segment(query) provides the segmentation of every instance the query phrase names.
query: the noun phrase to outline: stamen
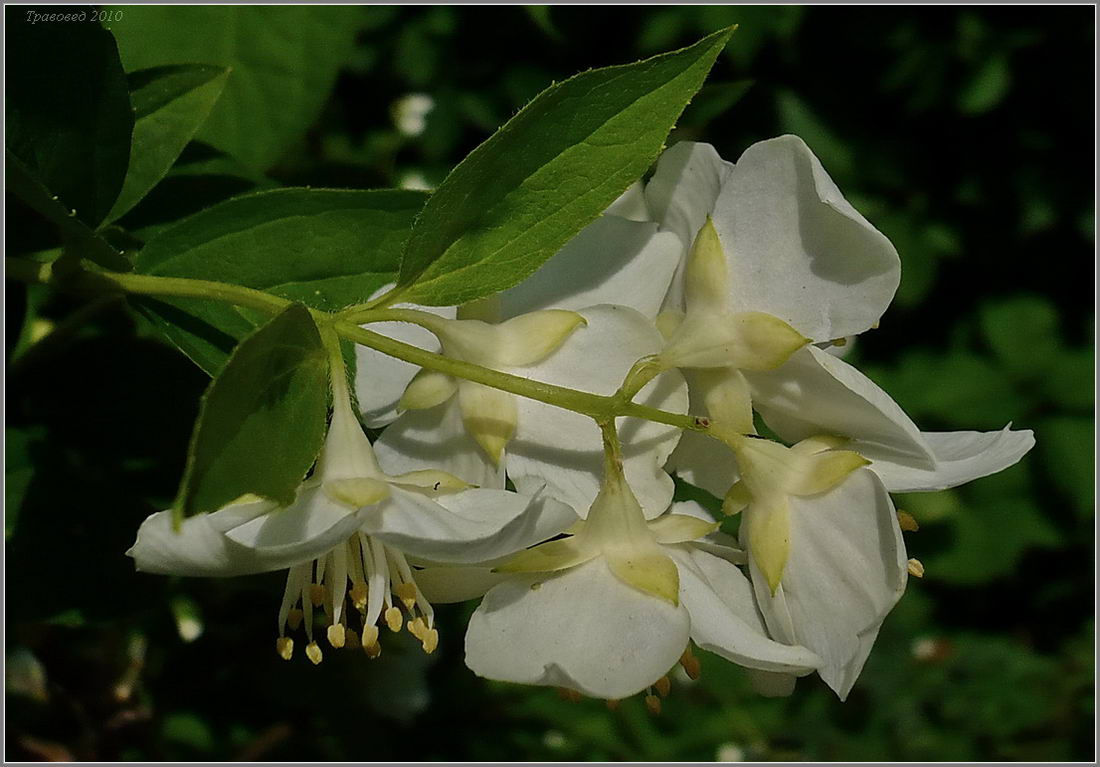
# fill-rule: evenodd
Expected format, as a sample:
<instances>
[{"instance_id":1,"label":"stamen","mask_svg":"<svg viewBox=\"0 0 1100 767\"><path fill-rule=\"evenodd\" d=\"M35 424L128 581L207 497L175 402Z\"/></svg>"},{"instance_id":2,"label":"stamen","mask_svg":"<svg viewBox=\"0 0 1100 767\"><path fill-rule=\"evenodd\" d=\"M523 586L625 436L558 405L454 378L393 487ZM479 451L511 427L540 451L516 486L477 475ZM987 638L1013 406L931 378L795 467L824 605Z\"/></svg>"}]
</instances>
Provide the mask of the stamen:
<instances>
[{"instance_id":1,"label":"stamen","mask_svg":"<svg viewBox=\"0 0 1100 767\"><path fill-rule=\"evenodd\" d=\"M620 701L617 699L606 699L606 705L607 709L611 711L617 711L620 706Z\"/></svg>"},{"instance_id":2,"label":"stamen","mask_svg":"<svg viewBox=\"0 0 1100 767\"><path fill-rule=\"evenodd\" d=\"M915 532L919 530L919 526L916 520L908 513L902 510L898 510L897 514L900 530L908 532Z\"/></svg>"},{"instance_id":3,"label":"stamen","mask_svg":"<svg viewBox=\"0 0 1100 767\"><path fill-rule=\"evenodd\" d=\"M327 638L332 647L338 649L344 647L346 639L346 634L345 627L341 624L337 623L329 626L327 630Z\"/></svg>"},{"instance_id":4,"label":"stamen","mask_svg":"<svg viewBox=\"0 0 1100 767\"><path fill-rule=\"evenodd\" d=\"M421 638L423 651L427 654L432 654L438 646L439 637L438 630L434 629L427 629Z\"/></svg>"},{"instance_id":5,"label":"stamen","mask_svg":"<svg viewBox=\"0 0 1100 767\"><path fill-rule=\"evenodd\" d=\"M368 590L365 583L359 582L353 585L348 594L355 608L361 612L365 611L367 603Z\"/></svg>"},{"instance_id":6,"label":"stamen","mask_svg":"<svg viewBox=\"0 0 1100 767\"><path fill-rule=\"evenodd\" d=\"M385 621L390 630L395 633L400 631L403 623L400 611L397 607L390 607L385 612Z\"/></svg>"},{"instance_id":7,"label":"stamen","mask_svg":"<svg viewBox=\"0 0 1100 767\"><path fill-rule=\"evenodd\" d=\"M322 607L325 603L325 590L320 584L314 583L309 584L308 594L311 604L315 607Z\"/></svg>"},{"instance_id":8,"label":"stamen","mask_svg":"<svg viewBox=\"0 0 1100 767\"><path fill-rule=\"evenodd\" d=\"M679 662L690 679L696 680L700 677L701 669L698 659L692 654L690 646L688 646L680 658Z\"/></svg>"},{"instance_id":9,"label":"stamen","mask_svg":"<svg viewBox=\"0 0 1100 767\"><path fill-rule=\"evenodd\" d=\"M667 697L670 693L671 689L671 682L668 676L666 675L657 680L654 685L661 698Z\"/></svg>"},{"instance_id":10,"label":"stamen","mask_svg":"<svg viewBox=\"0 0 1100 767\"><path fill-rule=\"evenodd\" d=\"M276 650L278 655L285 660L289 661L292 657L294 644L292 639L288 637L279 637L276 641Z\"/></svg>"},{"instance_id":11,"label":"stamen","mask_svg":"<svg viewBox=\"0 0 1100 767\"><path fill-rule=\"evenodd\" d=\"M918 559L912 558L908 560L908 573L913 576L920 578L922 578L925 572L925 569L922 563Z\"/></svg>"},{"instance_id":12,"label":"stamen","mask_svg":"<svg viewBox=\"0 0 1100 767\"><path fill-rule=\"evenodd\" d=\"M343 611L344 597L347 587L348 576L347 555L347 546L336 546L330 555L332 560L331 573L329 578L330 586L329 590L332 596L333 609L332 622L335 624L340 623Z\"/></svg>"},{"instance_id":13,"label":"stamen","mask_svg":"<svg viewBox=\"0 0 1100 767\"><path fill-rule=\"evenodd\" d=\"M361 644L364 650L368 650L373 646L378 645L379 631L378 627L374 625L364 625L363 631L361 639Z\"/></svg>"},{"instance_id":14,"label":"stamen","mask_svg":"<svg viewBox=\"0 0 1100 767\"><path fill-rule=\"evenodd\" d=\"M312 641L306 646L305 652L310 661L315 665L319 665L322 660L323 656L321 649L316 642Z\"/></svg>"},{"instance_id":15,"label":"stamen","mask_svg":"<svg viewBox=\"0 0 1100 767\"><path fill-rule=\"evenodd\" d=\"M661 712L661 699L652 694L647 694L644 699L645 705L651 715L659 715Z\"/></svg>"},{"instance_id":16,"label":"stamen","mask_svg":"<svg viewBox=\"0 0 1100 767\"><path fill-rule=\"evenodd\" d=\"M370 646L365 648L365 651L369 658L374 659L380 656L382 652L382 646L377 642L376 642Z\"/></svg>"},{"instance_id":17,"label":"stamen","mask_svg":"<svg viewBox=\"0 0 1100 767\"><path fill-rule=\"evenodd\" d=\"M416 596L417 590L415 584L410 582L401 582L396 585L395 592L411 615L417 601Z\"/></svg>"},{"instance_id":18,"label":"stamen","mask_svg":"<svg viewBox=\"0 0 1100 767\"><path fill-rule=\"evenodd\" d=\"M360 640L358 635L352 628L345 628L345 642L344 646L351 648L354 648L360 646Z\"/></svg>"},{"instance_id":19,"label":"stamen","mask_svg":"<svg viewBox=\"0 0 1100 767\"><path fill-rule=\"evenodd\" d=\"M302 622L303 616L302 610L295 608L289 611L286 619L286 623L292 631L296 631L300 626Z\"/></svg>"},{"instance_id":20,"label":"stamen","mask_svg":"<svg viewBox=\"0 0 1100 767\"><path fill-rule=\"evenodd\" d=\"M301 612L290 609L299 601L303 584L307 578L310 565L306 563L293 566L289 571L279 612L278 621L278 632L281 637L284 632L284 628L289 622L292 630L296 630L301 621ZM299 613L296 617L292 617L295 612Z\"/></svg>"},{"instance_id":21,"label":"stamen","mask_svg":"<svg viewBox=\"0 0 1100 767\"><path fill-rule=\"evenodd\" d=\"M428 630L422 618L418 617L417 618L410 620L406 623L406 627L410 634L423 641L424 640L424 636Z\"/></svg>"}]
</instances>

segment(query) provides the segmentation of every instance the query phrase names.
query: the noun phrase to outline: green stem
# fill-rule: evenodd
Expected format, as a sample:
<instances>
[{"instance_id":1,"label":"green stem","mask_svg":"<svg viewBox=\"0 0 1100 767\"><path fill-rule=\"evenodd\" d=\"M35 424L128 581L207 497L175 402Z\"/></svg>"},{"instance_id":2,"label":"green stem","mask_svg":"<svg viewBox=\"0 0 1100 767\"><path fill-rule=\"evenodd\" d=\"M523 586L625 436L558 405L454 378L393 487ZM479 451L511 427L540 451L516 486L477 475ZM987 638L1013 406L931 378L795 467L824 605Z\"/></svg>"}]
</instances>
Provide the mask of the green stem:
<instances>
[{"instance_id":1,"label":"green stem","mask_svg":"<svg viewBox=\"0 0 1100 767\"><path fill-rule=\"evenodd\" d=\"M112 272L94 272L79 270L62 276L55 272L50 264L36 264L20 259L8 258L5 263L6 276L24 282L48 285L58 288L97 292L118 292L141 295L205 299L245 306L273 314L279 313L291 305L291 301L255 289L214 281Z\"/></svg>"},{"instance_id":2,"label":"green stem","mask_svg":"<svg viewBox=\"0 0 1100 767\"><path fill-rule=\"evenodd\" d=\"M707 432L709 425L707 419L669 412L624 400L621 396L603 396L527 379L430 352L359 327L354 321L397 321L410 322L427 327L438 326L439 318L429 313L415 310L353 307L336 315L311 309L320 326L331 329L340 336L419 366L468 380L589 416L602 423L620 416L634 417L695 431ZM77 271L62 276L55 273L50 265L9 258L6 262L6 276L24 282L49 285L56 288L212 300L248 307L273 314L284 311L293 302L259 290L213 281L125 273Z\"/></svg>"},{"instance_id":3,"label":"green stem","mask_svg":"<svg viewBox=\"0 0 1100 767\"><path fill-rule=\"evenodd\" d=\"M620 416L635 417L694 431L706 431L709 425L707 420L684 414L678 414L630 402L622 402L614 397L599 395L535 381L433 353L357 326L343 319L334 319L332 326L342 337L419 366L502 390L589 416L601 422Z\"/></svg>"}]
</instances>

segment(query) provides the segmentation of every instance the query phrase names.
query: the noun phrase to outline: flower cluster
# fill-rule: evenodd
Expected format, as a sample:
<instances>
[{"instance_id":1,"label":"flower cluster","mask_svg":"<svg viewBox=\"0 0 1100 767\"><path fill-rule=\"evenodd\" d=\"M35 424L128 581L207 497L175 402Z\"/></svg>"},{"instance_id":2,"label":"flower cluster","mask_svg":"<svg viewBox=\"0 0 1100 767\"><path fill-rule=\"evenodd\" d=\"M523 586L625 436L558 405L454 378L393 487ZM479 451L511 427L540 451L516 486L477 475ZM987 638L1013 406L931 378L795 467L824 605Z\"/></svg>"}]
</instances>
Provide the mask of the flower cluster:
<instances>
[{"instance_id":1,"label":"flower cluster","mask_svg":"<svg viewBox=\"0 0 1100 767\"><path fill-rule=\"evenodd\" d=\"M431 603L481 598L466 633L466 664L490 679L552 686L612 700L643 692L654 709L675 665L697 674L692 644L747 668L761 693L788 694L797 677L816 672L843 700L856 681L884 619L922 565L907 555L902 533L913 521L895 511L889 493L945 489L1001 470L1019 460L1034 445L1030 431L922 433L890 397L837 354L855 336L876 326L900 282L900 261L892 244L850 205L800 138L785 136L753 145L733 164L705 144L679 143L663 153L649 182L636 184L528 280L489 299L458 307L396 307L369 329L441 355L513 375L696 417L691 431L637 417L596 419L359 347L353 397L342 366L332 369L332 418L321 458L289 507L248 496L216 512L188 518L176 532L166 511L145 521L130 552L142 571L213 576L290 569L277 623L276 652L290 660L300 628L309 660L322 660L321 627L331 648L358 644L373 658L382 652L381 629L407 630L431 653L440 641ZM673 502L673 474L723 500L719 520L693 502ZM721 521L741 518L736 537L718 530ZM385 429L372 446L360 425Z\"/></svg>"}]
</instances>

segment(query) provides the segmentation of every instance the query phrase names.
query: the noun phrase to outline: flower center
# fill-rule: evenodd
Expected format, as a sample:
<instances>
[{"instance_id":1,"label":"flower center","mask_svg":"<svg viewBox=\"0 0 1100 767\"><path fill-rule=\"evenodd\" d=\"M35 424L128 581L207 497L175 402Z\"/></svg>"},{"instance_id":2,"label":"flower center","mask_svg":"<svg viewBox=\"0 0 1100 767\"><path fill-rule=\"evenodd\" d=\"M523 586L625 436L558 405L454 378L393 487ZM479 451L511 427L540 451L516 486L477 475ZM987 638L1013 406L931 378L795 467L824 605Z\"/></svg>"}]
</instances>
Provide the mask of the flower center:
<instances>
[{"instance_id":1,"label":"flower center","mask_svg":"<svg viewBox=\"0 0 1100 767\"><path fill-rule=\"evenodd\" d=\"M276 647L278 654L288 661L292 656L295 641L285 633L304 626L307 642L305 653L314 664L321 663L323 652L314 637L314 608L322 608L328 625L326 631L328 642L334 648L361 647L371 659L381 654L379 625L383 624L396 633L404 627L421 642L424 652L432 653L438 645L438 632L434 626L434 610L415 583L413 572L402 553L360 531L319 559L294 566L289 572L278 619L279 631ZM353 613L358 615L358 621L351 620Z\"/></svg>"}]
</instances>

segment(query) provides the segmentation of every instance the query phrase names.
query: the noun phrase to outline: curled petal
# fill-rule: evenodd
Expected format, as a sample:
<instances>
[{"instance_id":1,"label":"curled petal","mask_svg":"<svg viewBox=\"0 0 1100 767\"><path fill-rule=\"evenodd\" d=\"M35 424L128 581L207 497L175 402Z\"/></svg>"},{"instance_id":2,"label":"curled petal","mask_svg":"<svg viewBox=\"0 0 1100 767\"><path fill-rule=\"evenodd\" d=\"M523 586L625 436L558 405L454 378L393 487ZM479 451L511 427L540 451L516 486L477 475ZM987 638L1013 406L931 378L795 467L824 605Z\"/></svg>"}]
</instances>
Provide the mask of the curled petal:
<instances>
[{"instance_id":1,"label":"curled petal","mask_svg":"<svg viewBox=\"0 0 1100 767\"><path fill-rule=\"evenodd\" d=\"M790 498L790 549L781 584L774 596L761 570L750 556L750 570L759 607L774 638L789 644L800 644L815 652L823 660L819 675L843 700L854 684L869 650L868 641L904 591L907 578L907 557L893 505L880 480L865 467L851 474L843 483L827 493L807 498ZM743 542L752 550L751 531L742 530Z\"/></svg>"},{"instance_id":2,"label":"curled petal","mask_svg":"<svg viewBox=\"0 0 1100 767\"><path fill-rule=\"evenodd\" d=\"M415 557L443 564L456 563L479 563L505 556L559 533L578 519L570 507L547 497L532 498L500 490L470 490L432 500L422 495L394 487L389 500L364 519L361 530Z\"/></svg>"},{"instance_id":3,"label":"curled petal","mask_svg":"<svg viewBox=\"0 0 1100 767\"><path fill-rule=\"evenodd\" d=\"M724 560L689 546L668 547L680 572L681 600L691 615L691 639L702 648L748 668L802 675L809 673L820 665L820 657L804 647L782 644L769 638L763 621L756 609L751 585L738 568Z\"/></svg>"},{"instance_id":4,"label":"curled petal","mask_svg":"<svg viewBox=\"0 0 1100 767\"><path fill-rule=\"evenodd\" d=\"M744 152L724 182L714 206L713 221L731 261L731 306L737 310L754 310L777 316L814 341L825 341L866 331L879 319L891 301L900 281L900 260L892 244L844 199L842 194L801 138L788 135L755 144Z\"/></svg>"},{"instance_id":5,"label":"curled petal","mask_svg":"<svg viewBox=\"0 0 1100 767\"><path fill-rule=\"evenodd\" d=\"M936 467L931 470L899 461L890 454L879 455L873 446L862 447L865 455L872 460L872 469L880 476L889 492L907 492L940 490L956 486L998 472L1015 464L1034 446L1035 440L1031 430L1012 431L1007 425L1003 430L992 432L961 431L957 432L922 432L922 436L931 449Z\"/></svg>"},{"instance_id":6,"label":"curled petal","mask_svg":"<svg viewBox=\"0 0 1100 767\"><path fill-rule=\"evenodd\" d=\"M892 398L855 368L832 355L811 346L798 351L782 366L772 371L745 373L753 394L753 403L768 425L781 437L792 443L824 433L843 436L852 440L850 448L870 457L872 450L877 460L891 456L917 467L932 469L935 463L932 451L916 426Z\"/></svg>"}]
</instances>

